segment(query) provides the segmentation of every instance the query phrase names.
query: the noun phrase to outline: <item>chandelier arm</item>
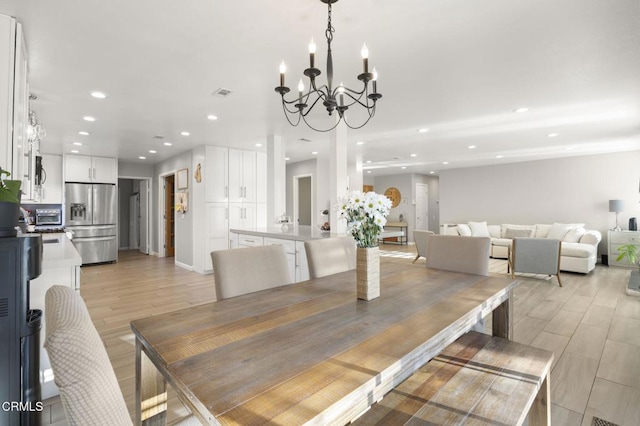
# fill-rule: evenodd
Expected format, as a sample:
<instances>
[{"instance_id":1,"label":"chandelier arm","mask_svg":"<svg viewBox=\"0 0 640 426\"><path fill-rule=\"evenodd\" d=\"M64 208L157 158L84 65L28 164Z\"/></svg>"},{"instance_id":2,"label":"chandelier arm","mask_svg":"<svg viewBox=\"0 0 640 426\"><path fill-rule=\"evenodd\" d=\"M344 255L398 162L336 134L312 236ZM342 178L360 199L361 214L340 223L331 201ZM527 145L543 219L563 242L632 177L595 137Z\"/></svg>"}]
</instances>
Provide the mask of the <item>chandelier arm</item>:
<instances>
[{"instance_id":1,"label":"chandelier arm","mask_svg":"<svg viewBox=\"0 0 640 426\"><path fill-rule=\"evenodd\" d=\"M283 106L284 114L287 120L291 126L296 127L297 127L300 122L300 117L299 112L295 112L297 115L298 113L298 119L295 123L291 121L291 120L289 117L288 111L283 102Z\"/></svg>"},{"instance_id":2,"label":"chandelier arm","mask_svg":"<svg viewBox=\"0 0 640 426\"><path fill-rule=\"evenodd\" d=\"M310 113L313 109L316 104L322 99L321 97L317 97L310 107L307 108L306 112L300 114L304 117Z\"/></svg>"},{"instance_id":3,"label":"chandelier arm","mask_svg":"<svg viewBox=\"0 0 640 426\"><path fill-rule=\"evenodd\" d=\"M339 119L336 123L336 124L329 128L324 130L315 128L306 120L305 116L303 116L303 119L305 123L310 128L315 131L320 132L328 132L336 128L342 119L342 118Z\"/></svg>"},{"instance_id":4,"label":"chandelier arm","mask_svg":"<svg viewBox=\"0 0 640 426\"><path fill-rule=\"evenodd\" d=\"M365 122L358 126L351 126L348 122L346 118L347 117L343 117L345 124L348 128L356 130L361 128L365 126L375 114L375 106L371 109L373 109L373 112L369 112L369 116L366 120Z\"/></svg>"},{"instance_id":5,"label":"chandelier arm","mask_svg":"<svg viewBox=\"0 0 640 426\"><path fill-rule=\"evenodd\" d=\"M365 96L366 102L366 104L359 100L364 96L365 92L359 93L360 92L351 91L357 94L361 95L357 98L346 92L344 94L353 100L353 102L345 104L343 106L348 108L356 104L358 104L364 107L368 110L369 110L375 106L374 102L371 106L369 103L369 98Z\"/></svg>"}]
</instances>

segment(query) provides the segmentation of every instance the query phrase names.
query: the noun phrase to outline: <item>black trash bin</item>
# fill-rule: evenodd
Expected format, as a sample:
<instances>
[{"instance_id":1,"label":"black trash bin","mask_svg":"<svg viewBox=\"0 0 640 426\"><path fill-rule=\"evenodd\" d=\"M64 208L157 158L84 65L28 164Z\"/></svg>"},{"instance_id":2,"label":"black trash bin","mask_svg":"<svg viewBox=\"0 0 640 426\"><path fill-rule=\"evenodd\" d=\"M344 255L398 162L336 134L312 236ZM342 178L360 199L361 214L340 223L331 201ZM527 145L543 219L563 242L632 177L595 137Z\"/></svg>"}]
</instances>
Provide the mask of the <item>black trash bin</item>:
<instances>
[{"instance_id":1,"label":"black trash bin","mask_svg":"<svg viewBox=\"0 0 640 426\"><path fill-rule=\"evenodd\" d=\"M40 335L43 310L29 310L27 314L26 329L26 333L21 337L22 369L22 375L23 391L22 400L30 409L21 412L21 426L41 426L41 413L37 404L41 404L41 389L39 377L40 357Z\"/></svg>"}]
</instances>

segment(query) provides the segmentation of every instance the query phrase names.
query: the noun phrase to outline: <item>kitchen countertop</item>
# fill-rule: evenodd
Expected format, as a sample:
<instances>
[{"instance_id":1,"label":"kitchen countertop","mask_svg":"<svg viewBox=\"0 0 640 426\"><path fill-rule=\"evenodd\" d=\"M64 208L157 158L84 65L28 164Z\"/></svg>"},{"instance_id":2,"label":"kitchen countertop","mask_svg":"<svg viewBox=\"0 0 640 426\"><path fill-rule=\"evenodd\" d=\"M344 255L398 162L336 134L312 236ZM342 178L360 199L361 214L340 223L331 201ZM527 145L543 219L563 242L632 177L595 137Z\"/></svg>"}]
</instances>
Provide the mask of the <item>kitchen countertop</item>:
<instances>
[{"instance_id":1,"label":"kitchen countertop","mask_svg":"<svg viewBox=\"0 0 640 426\"><path fill-rule=\"evenodd\" d=\"M346 234L333 233L329 231L321 231L318 227L304 226L299 226L289 225L287 229L283 230L280 225L264 228L238 229L230 229L230 232L241 234L266 237L277 238L289 240L302 241L343 236L346 236Z\"/></svg>"},{"instance_id":2,"label":"kitchen countertop","mask_svg":"<svg viewBox=\"0 0 640 426\"><path fill-rule=\"evenodd\" d=\"M76 266L80 266L82 263L82 259L74 246L65 233L48 233L42 234L43 246L43 255L42 268L60 268ZM48 240L56 240L57 238L58 242L53 242L47 243Z\"/></svg>"}]
</instances>

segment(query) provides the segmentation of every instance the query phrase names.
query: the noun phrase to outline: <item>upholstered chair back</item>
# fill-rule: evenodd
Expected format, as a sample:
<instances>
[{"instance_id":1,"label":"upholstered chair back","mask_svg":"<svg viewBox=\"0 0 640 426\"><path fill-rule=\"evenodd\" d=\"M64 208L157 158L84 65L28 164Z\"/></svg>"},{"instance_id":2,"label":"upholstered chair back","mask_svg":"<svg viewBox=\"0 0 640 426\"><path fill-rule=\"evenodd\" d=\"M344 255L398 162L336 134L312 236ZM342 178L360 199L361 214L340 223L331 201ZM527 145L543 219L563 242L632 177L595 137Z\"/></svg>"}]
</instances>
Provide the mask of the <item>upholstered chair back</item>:
<instances>
[{"instance_id":1,"label":"upholstered chair back","mask_svg":"<svg viewBox=\"0 0 640 426\"><path fill-rule=\"evenodd\" d=\"M55 378L55 382L59 389L62 403L68 422L73 425L132 425L125 402L103 343L93 324L83 300L79 294L69 287L55 285L48 290L45 297L46 334L45 347L48 353Z\"/></svg>"},{"instance_id":2,"label":"upholstered chair back","mask_svg":"<svg viewBox=\"0 0 640 426\"><path fill-rule=\"evenodd\" d=\"M417 256L413 261L414 264L420 257L426 257L427 251L427 244L428 238L427 240L428 235L434 235L434 232L425 230L414 230L413 233L414 240L417 252Z\"/></svg>"},{"instance_id":3,"label":"upholstered chair back","mask_svg":"<svg viewBox=\"0 0 640 426\"><path fill-rule=\"evenodd\" d=\"M305 248L310 278L318 278L330 275L355 269L356 265L356 245L355 240L351 237L336 237L332 238L328 238L305 241Z\"/></svg>"},{"instance_id":4,"label":"upholstered chair back","mask_svg":"<svg viewBox=\"0 0 640 426\"><path fill-rule=\"evenodd\" d=\"M263 246L217 251L211 253L217 300L220 300L281 286L293 283L283 245L267 245Z\"/></svg>"},{"instance_id":5,"label":"upholstered chair back","mask_svg":"<svg viewBox=\"0 0 640 426\"><path fill-rule=\"evenodd\" d=\"M517 237L513 239L510 258L509 262L513 277L515 272L551 275L556 275L560 286L562 286L559 274L561 253L561 241L557 239Z\"/></svg>"},{"instance_id":6,"label":"upholstered chair back","mask_svg":"<svg viewBox=\"0 0 640 426\"><path fill-rule=\"evenodd\" d=\"M427 245L426 266L430 268L488 276L488 271L489 257L491 238L487 237L472 237L448 235L434 235L427 235Z\"/></svg>"}]
</instances>

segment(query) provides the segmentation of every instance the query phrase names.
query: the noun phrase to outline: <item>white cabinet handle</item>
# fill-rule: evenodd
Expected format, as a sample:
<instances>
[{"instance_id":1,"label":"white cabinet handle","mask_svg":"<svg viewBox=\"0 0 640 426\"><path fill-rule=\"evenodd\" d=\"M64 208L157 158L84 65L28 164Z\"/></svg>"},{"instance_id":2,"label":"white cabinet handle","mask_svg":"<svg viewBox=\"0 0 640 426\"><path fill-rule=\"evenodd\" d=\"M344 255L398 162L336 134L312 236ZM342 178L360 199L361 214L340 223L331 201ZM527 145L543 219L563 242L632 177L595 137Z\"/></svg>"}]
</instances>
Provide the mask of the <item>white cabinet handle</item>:
<instances>
[{"instance_id":1,"label":"white cabinet handle","mask_svg":"<svg viewBox=\"0 0 640 426\"><path fill-rule=\"evenodd\" d=\"M92 171L91 167L89 168L88 169L89 174L88 175L89 179L93 178L92 177Z\"/></svg>"}]
</instances>

